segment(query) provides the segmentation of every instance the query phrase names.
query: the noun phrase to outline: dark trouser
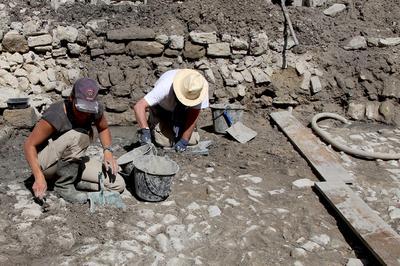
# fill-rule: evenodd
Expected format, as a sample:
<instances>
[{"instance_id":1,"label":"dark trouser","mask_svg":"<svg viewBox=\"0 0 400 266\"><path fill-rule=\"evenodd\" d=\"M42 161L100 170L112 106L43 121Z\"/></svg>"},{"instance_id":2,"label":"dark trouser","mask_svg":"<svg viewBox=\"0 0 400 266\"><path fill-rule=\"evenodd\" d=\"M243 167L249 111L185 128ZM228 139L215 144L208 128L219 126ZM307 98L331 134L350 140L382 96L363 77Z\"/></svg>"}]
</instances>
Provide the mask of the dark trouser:
<instances>
[{"instance_id":1,"label":"dark trouser","mask_svg":"<svg viewBox=\"0 0 400 266\"><path fill-rule=\"evenodd\" d=\"M163 147L172 147L181 137L183 133L183 128L185 124L186 120L186 109L177 107L173 112L168 111L164 109L161 106L158 105L150 107L149 122L149 126L152 132L156 144ZM200 137L196 129L192 134L189 140L189 145L195 145L199 143Z\"/></svg>"}]
</instances>

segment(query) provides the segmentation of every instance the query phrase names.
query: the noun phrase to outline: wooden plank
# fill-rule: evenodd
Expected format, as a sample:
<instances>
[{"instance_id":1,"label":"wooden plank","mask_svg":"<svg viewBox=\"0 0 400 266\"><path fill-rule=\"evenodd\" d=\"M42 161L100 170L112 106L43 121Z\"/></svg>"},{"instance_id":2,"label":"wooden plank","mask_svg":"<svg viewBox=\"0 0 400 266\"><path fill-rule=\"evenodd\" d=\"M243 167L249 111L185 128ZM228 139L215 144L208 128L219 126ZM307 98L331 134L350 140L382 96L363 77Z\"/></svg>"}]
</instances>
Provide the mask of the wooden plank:
<instances>
[{"instance_id":1,"label":"wooden plank","mask_svg":"<svg viewBox=\"0 0 400 266\"><path fill-rule=\"evenodd\" d=\"M284 111L282 112L277 112L270 114L270 115L293 144L318 173L323 180L329 181L349 183L353 183L354 179L344 167L340 163L340 161L337 155L328 150L328 148L319 142L319 138L312 133L311 129L304 127L290 112Z\"/></svg>"},{"instance_id":2,"label":"wooden plank","mask_svg":"<svg viewBox=\"0 0 400 266\"><path fill-rule=\"evenodd\" d=\"M318 189L351 228L382 265L400 265L400 236L373 211L363 200L346 185L344 183L332 182L317 182L315 185Z\"/></svg>"}]
</instances>

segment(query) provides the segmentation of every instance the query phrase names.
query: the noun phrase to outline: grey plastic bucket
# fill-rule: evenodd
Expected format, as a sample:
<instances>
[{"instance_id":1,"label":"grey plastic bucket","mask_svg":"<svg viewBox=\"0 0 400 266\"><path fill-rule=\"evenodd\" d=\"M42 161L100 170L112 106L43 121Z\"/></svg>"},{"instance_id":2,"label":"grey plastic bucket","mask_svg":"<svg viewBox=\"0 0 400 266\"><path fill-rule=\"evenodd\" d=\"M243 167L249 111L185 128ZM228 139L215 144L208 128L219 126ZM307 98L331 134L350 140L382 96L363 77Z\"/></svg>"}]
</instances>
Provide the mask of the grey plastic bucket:
<instances>
[{"instance_id":1,"label":"grey plastic bucket","mask_svg":"<svg viewBox=\"0 0 400 266\"><path fill-rule=\"evenodd\" d=\"M117 159L117 163L121 166L124 171L125 174L130 175L134 168L133 160L134 161L137 159L146 155L156 155L157 151L154 145L152 144L146 144L144 145L139 147L132 150L127 153L123 154L122 156Z\"/></svg>"},{"instance_id":2,"label":"grey plastic bucket","mask_svg":"<svg viewBox=\"0 0 400 266\"><path fill-rule=\"evenodd\" d=\"M212 111L212 115L214 131L218 133L224 134L225 132L230 126L227 121L223 114L225 110L228 117L232 120L232 124L241 121L243 113L244 107L240 105L234 104L212 104L214 105L210 105L210 107Z\"/></svg>"},{"instance_id":3,"label":"grey plastic bucket","mask_svg":"<svg viewBox=\"0 0 400 266\"><path fill-rule=\"evenodd\" d=\"M169 196L173 176L179 171L179 166L175 162L168 158L154 155L147 155L139 158L132 162L135 166L133 171L134 183L134 190L136 195L143 200L153 202L163 201Z\"/></svg>"}]
</instances>

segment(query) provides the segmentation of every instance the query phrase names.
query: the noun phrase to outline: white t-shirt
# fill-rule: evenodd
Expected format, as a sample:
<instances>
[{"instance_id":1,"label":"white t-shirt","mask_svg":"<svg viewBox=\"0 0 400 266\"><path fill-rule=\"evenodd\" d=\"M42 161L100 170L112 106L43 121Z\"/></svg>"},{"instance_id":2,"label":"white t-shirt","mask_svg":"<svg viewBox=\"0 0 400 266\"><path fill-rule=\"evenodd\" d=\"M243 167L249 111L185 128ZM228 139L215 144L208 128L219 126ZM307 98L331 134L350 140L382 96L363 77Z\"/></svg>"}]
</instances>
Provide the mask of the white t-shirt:
<instances>
[{"instance_id":1,"label":"white t-shirt","mask_svg":"<svg viewBox=\"0 0 400 266\"><path fill-rule=\"evenodd\" d=\"M170 70L161 75L161 76L157 81L153 89L143 97L149 105L149 106L153 106L158 104L164 109L171 112L176 108L177 100L173 90L172 83L173 85L173 80L178 70ZM191 108L199 109L203 109L208 107L209 105L208 92L206 98L199 104Z\"/></svg>"}]
</instances>

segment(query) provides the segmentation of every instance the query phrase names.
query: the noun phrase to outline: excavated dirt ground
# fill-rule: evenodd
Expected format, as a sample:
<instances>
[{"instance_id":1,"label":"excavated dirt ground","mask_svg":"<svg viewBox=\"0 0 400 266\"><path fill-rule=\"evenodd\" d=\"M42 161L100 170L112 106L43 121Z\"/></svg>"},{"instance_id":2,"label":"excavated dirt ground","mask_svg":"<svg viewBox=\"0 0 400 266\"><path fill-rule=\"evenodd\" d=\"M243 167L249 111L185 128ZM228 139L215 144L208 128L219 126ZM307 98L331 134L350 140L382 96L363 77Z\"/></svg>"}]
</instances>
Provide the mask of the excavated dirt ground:
<instances>
[{"instance_id":1,"label":"excavated dirt ground","mask_svg":"<svg viewBox=\"0 0 400 266\"><path fill-rule=\"evenodd\" d=\"M245 144L240 144L227 137L213 133L210 111L203 113L199 125L202 138L215 141L208 156L201 156L167 153L181 168L173 180L171 195L165 202L147 203L137 200L128 190L122 194L127 207L125 211L110 208L100 209L93 214L89 213L88 205L79 206L67 204L49 192L50 211L39 215L40 207L34 203L22 181L31 175L22 153L22 144L29 131L14 131L9 140L0 146L0 232L0 265L148 265L153 263L157 265L292 265L296 262L305 265L345 265L349 258L358 258L368 265L377 265L375 261L352 233L312 188L295 188L292 183L300 178L318 181L316 175L277 127L270 123L269 114L276 109L257 109L249 104L243 123L259 133L256 138ZM148 6L140 6L138 10L130 7L94 7L78 4L72 9L61 7L57 14L49 10L46 1L32 1L30 6L24 1L14 1L19 8L28 7L27 13L39 10L44 18L52 18L69 23L107 16L115 27L133 24L157 28L165 34L182 33L196 29L203 30L215 29L235 35L245 34L251 30L265 30L271 39L282 37L283 19L280 8L263 1L173 1L149 0ZM338 46L346 39L356 35L388 37L399 34L399 21L400 7L397 1L345 1L350 7L345 13L335 18L326 17L322 13L323 8L289 7L291 17L301 45L301 49L311 51L330 81L338 73L345 77L354 77L361 69L373 72L379 84L379 76L389 64L395 71L398 67L398 48L369 48L363 51L345 51ZM396 232L400 232L399 220L391 220L388 214L389 205L399 208L399 165L397 161L382 161L364 160L341 154L342 164L354 175L356 182L352 187ZM357 145L364 147L379 141L392 144L389 148L398 152L399 131L386 125L371 123L359 123L349 129L333 123L327 124L328 130L351 145L351 140L358 140ZM352 97L364 96L364 91L356 86L351 92L328 85L325 91L294 109L294 115L307 126L314 113L321 111L333 111L344 114L343 104ZM114 144L117 148L116 156L121 155L135 140L135 128L113 128ZM287 82L283 75L275 78L276 84ZM362 138L348 139L351 134L361 134ZM16 19L21 16L17 8L13 15ZM91 150L96 153L97 142ZM379 130L387 128L385 135ZM298 250L307 250L305 255Z\"/></svg>"}]
</instances>

